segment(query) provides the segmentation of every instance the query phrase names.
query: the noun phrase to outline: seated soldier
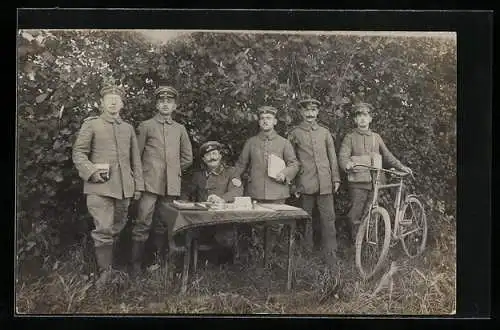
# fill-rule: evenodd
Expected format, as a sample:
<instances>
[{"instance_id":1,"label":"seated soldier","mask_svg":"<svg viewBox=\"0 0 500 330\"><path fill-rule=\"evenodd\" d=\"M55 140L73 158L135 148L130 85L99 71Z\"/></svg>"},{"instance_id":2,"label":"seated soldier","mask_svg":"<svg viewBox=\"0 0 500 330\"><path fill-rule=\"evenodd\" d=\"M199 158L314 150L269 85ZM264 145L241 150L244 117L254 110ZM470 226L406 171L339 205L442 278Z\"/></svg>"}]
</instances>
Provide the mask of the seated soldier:
<instances>
[{"instance_id":1,"label":"seated soldier","mask_svg":"<svg viewBox=\"0 0 500 330\"><path fill-rule=\"evenodd\" d=\"M235 197L243 196L243 185L240 177L234 175L234 168L223 163L221 154L222 144L215 141L209 141L200 146L200 156L203 161L203 169L194 172L192 179L185 192L182 198L196 202L210 202L218 204L223 204L227 202L233 202ZM216 227L204 227L199 238L200 249L207 249L214 246L223 250L232 256L232 250L235 239L234 231L230 228Z\"/></svg>"}]
</instances>

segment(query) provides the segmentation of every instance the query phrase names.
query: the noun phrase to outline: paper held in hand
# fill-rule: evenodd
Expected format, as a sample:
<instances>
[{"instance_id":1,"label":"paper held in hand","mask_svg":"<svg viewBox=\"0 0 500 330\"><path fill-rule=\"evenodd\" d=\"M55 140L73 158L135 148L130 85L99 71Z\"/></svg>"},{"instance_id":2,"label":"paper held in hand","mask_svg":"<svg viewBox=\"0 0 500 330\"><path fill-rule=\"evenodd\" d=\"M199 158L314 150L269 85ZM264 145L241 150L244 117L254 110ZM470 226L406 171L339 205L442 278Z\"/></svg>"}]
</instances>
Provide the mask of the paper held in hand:
<instances>
[{"instance_id":1,"label":"paper held in hand","mask_svg":"<svg viewBox=\"0 0 500 330\"><path fill-rule=\"evenodd\" d=\"M274 179L277 179L278 172L279 173L286 168L286 164L284 160L277 156L273 154L270 154L268 158L268 176Z\"/></svg>"}]
</instances>

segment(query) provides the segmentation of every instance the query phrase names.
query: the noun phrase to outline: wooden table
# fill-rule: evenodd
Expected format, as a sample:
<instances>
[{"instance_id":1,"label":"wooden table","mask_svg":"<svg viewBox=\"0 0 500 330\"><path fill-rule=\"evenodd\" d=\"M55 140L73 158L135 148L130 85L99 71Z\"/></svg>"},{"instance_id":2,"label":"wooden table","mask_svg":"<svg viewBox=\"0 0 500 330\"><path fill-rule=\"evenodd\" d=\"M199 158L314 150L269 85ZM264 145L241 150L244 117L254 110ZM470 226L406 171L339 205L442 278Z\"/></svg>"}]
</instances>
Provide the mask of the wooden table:
<instances>
[{"instance_id":1,"label":"wooden table","mask_svg":"<svg viewBox=\"0 0 500 330\"><path fill-rule=\"evenodd\" d=\"M287 273L287 290L291 290L292 282L293 251L295 240L295 234L298 221L310 221L311 217L302 209L289 206L284 206L288 210L282 210L283 206L274 205L257 204L255 209L249 210L196 210L178 209L171 203L167 208L166 216L169 223L169 243L171 247L175 236L184 233L184 260L183 264L181 294L187 291L191 260L193 259L196 266L197 252L197 240L195 236L195 232L206 226L236 224L263 225L266 229L266 236L264 250L264 265L268 264L269 244L267 243L269 234L269 226L276 224L284 224L288 229L288 250Z\"/></svg>"}]
</instances>

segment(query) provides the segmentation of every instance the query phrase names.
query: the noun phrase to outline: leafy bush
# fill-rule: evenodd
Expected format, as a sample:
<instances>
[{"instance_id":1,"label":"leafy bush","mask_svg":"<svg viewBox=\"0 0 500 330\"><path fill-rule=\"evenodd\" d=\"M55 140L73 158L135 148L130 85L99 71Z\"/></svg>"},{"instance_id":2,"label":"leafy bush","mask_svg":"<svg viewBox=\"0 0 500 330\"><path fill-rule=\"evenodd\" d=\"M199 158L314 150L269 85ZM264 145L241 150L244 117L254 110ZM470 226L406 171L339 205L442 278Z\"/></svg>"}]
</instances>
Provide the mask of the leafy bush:
<instances>
[{"instance_id":1,"label":"leafy bush","mask_svg":"<svg viewBox=\"0 0 500 330\"><path fill-rule=\"evenodd\" d=\"M72 241L75 234L87 229L87 213L82 192L82 184L71 161L71 148L83 118L98 114L99 90L102 77L111 75L125 85L127 93L122 117L133 125L154 115L153 90L158 79L167 79L180 93L179 110L174 117L187 127L195 150L207 139L216 139L228 145L228 161L234 161L247 138L257 132L257 107L265 103L280 108L278 130L283 136L298 120L297 99L305 95L312 95L323 103L320 121L329 127L339 148L342 137L353 127L350 111L351 103L360 100L372 103L376 109L372 128L379 133L396 156L415 171L417 178L413 189L424 195L430 206L439 208L442 213L453 215L455 211L456 154L456 44L454 39L339 36L313 35L195 33L164 46L151 44L139 35L127 32L91 31L21 31L18 36L18 120L17 124L18 160L18 228L24 238L17 241L24 247L37 245L32 232L56 233L53 240L37 246L46 252L63 240ZM343 191L337 199L338 212L345 213L348 199Z\"/></svg>"}]
</instances>

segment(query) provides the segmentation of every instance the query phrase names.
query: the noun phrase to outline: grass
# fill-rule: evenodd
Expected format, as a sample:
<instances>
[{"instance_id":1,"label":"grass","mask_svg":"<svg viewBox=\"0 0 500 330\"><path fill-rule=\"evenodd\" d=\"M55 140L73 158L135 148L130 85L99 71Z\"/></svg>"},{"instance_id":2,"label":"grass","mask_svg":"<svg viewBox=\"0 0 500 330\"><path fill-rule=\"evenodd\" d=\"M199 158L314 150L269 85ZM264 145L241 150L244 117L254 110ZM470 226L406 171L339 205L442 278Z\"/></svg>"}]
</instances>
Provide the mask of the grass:
<instances>
[{"instance_id":1,"label":"grass","mask_svg":"<svg viewBox=\"0 0 500 330\"><path fill-rule=\"evenodd\" d=\"M113 280L103 292L98 292L93 284L95 267L82 245L69 250L66 255L58 260L46 260L42 272L36 276L23 276L16 285L16 300L17 312L23 314L63 314L67 313L100 314L251 314L321 314L326 315L359 314L388 314L425 315L452 314L455 310L455 226L453 222L442 222L438 230L430 228L428 246L422 256L409 261L399 250L399 245L393 248L390 257L401 268L394 276L394 285L392 294L386 289L376 294L372 294L379 281L380 276L371 281L362 281L355 268L351 249L344 241L340 242L346 256L338 262L337 271L327 270L316 253L308 254L298 248L296 252L294 292L286 293L286 255L271 255L272 266L266 269L260 268L260 259L251 263L217 266L201 259L197 274L190 279L188 292L184 295L179 294L179 276L169 279L161 269L149 268L139 280L132 281L125 272L117 271Z\"/></svg>"}]
</instances>

